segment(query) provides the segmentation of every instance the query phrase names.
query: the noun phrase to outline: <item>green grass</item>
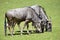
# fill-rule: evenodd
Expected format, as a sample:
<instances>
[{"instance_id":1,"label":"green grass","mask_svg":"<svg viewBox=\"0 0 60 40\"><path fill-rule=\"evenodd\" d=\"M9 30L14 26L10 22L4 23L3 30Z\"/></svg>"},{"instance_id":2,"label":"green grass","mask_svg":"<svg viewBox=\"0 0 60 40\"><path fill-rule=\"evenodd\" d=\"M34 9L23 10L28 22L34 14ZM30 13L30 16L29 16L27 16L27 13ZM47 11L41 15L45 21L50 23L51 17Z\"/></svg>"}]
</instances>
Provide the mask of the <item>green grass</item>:
<instances>
[{"instance_id":1,"label":"green grass","mask_svg":"<svg viewBox=\"0 0 60 40\"><path fill-rule=\"evenodd\" d=\"M0 0L0 40L60 40L60 0ZM7 10L14 8L26 7L27 6L35 5L36 4L43 6L45 8L47 15L52 17L51 21L52 19L52 32L48 32L40 33L36 33L28 35L21 35L23 36L19 35L14 35L13 37L9 36L6 36L5 38L4 33L4 15ZM19 30L17 26L15 27L15 31L18 31ZM31 31L32 27L30 23L30 28L29 28ZM21 26L24 26L22 24L24 23L21 23Z\"/></svg>"}]
</instances>

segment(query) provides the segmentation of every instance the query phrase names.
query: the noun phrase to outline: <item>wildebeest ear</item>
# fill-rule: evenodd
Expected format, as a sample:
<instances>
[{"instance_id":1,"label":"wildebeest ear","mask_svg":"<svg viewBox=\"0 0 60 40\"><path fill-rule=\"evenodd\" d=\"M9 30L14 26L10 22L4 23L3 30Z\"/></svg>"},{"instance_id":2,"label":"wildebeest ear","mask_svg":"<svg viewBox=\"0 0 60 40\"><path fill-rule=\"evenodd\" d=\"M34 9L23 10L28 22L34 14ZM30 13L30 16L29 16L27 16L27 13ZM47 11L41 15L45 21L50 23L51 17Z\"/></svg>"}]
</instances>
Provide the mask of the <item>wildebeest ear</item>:
<instances>
[{"instance_id":1,"label":"wildebeest ear","mask_svg":"<svg viewBox=\"0 0 60 40\"><path fill-rule=\"evenodd\" d=\"M49 17L48 15L48 19L45 20L50 21L52 20L50 15Z\"/></svg>"}]
</instances>

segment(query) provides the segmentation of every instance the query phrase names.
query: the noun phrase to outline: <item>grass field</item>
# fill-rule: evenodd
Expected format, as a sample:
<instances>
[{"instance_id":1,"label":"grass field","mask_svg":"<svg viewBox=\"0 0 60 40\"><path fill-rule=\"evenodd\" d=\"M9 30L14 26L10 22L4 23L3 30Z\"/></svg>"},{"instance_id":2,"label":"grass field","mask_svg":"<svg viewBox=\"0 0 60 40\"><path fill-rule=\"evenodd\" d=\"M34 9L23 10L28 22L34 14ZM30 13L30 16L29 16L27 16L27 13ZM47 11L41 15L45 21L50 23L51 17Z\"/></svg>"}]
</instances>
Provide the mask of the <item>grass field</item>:
<instances>
[{"instance_id":1,"label":"grass field","mask_svg":"<svg viewBox=\"0 0 60 40\"><path fill-rule=\"evenodd\" d=\"M60 0L0 0L0 40L60 40ZM29 6L36 5L37 4L43 6L45 8L47 15L52 17L51 21L52 19L52 32L46 32L37 34L39 33L36 33L28 35L21 35L23 36L19 35L14 35L13 37L9 36L6 36L5 38L4 33L4 15L6 11L13 8L17 8ZM17 26L15 28L15 32L19 30ZM30 28L29 28L31 31L32 27L30 23ZM21 26L24 26L22 24L24 23L21 23Z\"/></svg>"}]
</instances>

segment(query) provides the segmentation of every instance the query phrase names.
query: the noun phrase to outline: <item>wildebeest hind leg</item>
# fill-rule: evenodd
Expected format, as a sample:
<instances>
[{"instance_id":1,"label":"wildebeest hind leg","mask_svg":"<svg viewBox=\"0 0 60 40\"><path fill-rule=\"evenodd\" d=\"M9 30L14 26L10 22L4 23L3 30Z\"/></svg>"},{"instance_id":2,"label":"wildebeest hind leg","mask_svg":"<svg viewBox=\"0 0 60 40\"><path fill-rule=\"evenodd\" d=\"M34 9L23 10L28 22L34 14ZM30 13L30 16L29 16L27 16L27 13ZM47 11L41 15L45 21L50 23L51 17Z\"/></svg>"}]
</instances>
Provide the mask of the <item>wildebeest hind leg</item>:
<instances>
[{"instance_id":1,"label":"wildebeest hind leg","mask_svg":"<svg viewBox=\"0 0 60 40\"><path fill-rule=\"evenodd\" d=\"M11 29L11 36L13 36L14 28L13 26Z\"/></svg>"},{"instance_id":2,"label":"wildebeest hind leg","mask_svg":"<svg viewBox=\"0 0 60 40\"><path fill-rule=\"evenodd\" d=\"M20 27L20 23L18 24L17 24L20 31L21 31L21 36L23 32L22 30L22 27Z\"/></svg>"},{"instance_id":3,"label":"wildebeest hind leg","mask_svg":"<svg viewBox=\"0 0 60 40\"><path fill-rule=\"evenodd\" d=\"M14 28L15 24L14 26L13 20L10 27L11 36L13 36Z\"/></svg>"}]
</instances>

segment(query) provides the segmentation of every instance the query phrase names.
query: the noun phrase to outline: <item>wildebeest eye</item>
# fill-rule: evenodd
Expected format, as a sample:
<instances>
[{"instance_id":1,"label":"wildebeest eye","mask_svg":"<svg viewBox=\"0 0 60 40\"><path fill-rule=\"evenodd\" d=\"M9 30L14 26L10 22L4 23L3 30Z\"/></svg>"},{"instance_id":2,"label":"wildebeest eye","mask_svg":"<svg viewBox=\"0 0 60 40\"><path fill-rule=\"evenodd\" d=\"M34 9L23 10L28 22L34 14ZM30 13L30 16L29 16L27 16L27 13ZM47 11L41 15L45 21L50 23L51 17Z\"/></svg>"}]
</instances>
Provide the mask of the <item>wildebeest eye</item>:
<instances>
[{"instance_id":1,"label":"wildebeest eye","mask_svg":"<svg viewBox=\"0 0 60 40\"><path fill-rule=\"evenodd\" d=\"M51 23L48 24L51 25Z\"/></svg>"}]
</instances>

